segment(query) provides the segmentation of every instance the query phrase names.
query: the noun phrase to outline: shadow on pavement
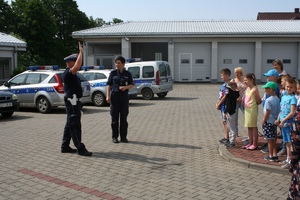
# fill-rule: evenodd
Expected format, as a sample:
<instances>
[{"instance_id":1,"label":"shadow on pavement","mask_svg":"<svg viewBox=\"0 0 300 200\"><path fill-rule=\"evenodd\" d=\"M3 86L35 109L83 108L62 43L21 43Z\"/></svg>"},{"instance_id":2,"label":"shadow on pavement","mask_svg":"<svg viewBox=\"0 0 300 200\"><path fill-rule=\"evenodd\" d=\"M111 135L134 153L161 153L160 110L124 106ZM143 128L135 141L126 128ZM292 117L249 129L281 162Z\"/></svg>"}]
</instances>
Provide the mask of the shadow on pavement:
<instances>
[{"instance_id":1,"label":"shadow on pavement","mask_svg":"<svg viewBox=\"0 0 300 200\"><path fill-rule=\"evenodd\" d=\"M149 158L143 155L126 153L116 152L93 152L93 157L103 158L108 159L128 160L129 160L146 163L157 164L159 165L163 163L161 162L165 162L168 161L167 159L163 158Z\"/></svg>"},{"instance_id":2,"label":"shadow on pavement","mask_svg":"<svg viewBox=\"0 0 300 200\"><path fill-rule=\"evenodd\" d=\"M175 144L159 143L152 143L146 142L134 141L130 140L130 144L134 144L148 146L157 146L169 148L179 148L194 149L201 149L201 147L188 145Z\"/></svg>"},{"instance_id":3,"label":"shadow on pavement","mask_svg":"<svg viewBox=\"0 0 300 200\"><path fill-rule=\"evenodd\" d=\"M146 100L141 97L137 97L136 99L138 100L149 101L170 101L168 100L176 101L180 101L193 100L198 99L200 98L185 97L167 97L163 98L155 97L154 98L150 100Z\"/></svg>"},{"instance_id":4,"label":"shadow on pavement","mask_svg":"<svg viewBox=\"0 0 300 200\"><path fill-rule=\"evenodd\" d=\"M6 118L0 117L0 123L5 122L17 121L21 120L25 120L29 118L33 118L30 116L23 116L19 115L16 113L14 113L12 117L8 118Z\"/></svg>"},{"instance_id":5,"label":"shadow on pavement","mask_svg":"<svg viewBox=\"0 0 300 200\"><path fill-rule=\"evenodd\" d=\"M137 103L129 102L129 107L136 107L151 106L156 104L152 103L148 103L144 102L146 103L142 102L143 103L139 102ZM146 99L145 101L147 101Z\"/></svg>"}]
</instances>

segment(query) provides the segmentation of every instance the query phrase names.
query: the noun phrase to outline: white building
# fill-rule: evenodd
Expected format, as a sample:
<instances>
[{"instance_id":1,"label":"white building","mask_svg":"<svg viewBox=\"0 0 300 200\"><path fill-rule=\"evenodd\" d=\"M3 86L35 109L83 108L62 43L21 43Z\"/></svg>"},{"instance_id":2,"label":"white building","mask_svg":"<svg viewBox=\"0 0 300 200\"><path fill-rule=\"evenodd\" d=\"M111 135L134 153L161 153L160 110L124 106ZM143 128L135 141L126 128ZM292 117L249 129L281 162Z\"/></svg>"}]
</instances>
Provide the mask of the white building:
<instances>
[{"instance_id":1,"label":"white building","mask_svg":"<svg viewBox=\"0 0 300 200\"><path fill-rule=\"evenodd\" d=\"M107 26L73 32L73 38L84 41L84 65L103 65L107 68L113 68L114 64L113 59L120 54L126 58L141 58L145 61L150 60L167 60L172 68L173 77L176 82L214 82L221 81L219 73L222 68L227 68L231 69L233 75L233 69L238 66L243 67L246 73L252 72L256 75L258 82L267 80L261 75L272 68L272 61L275 59L281 59L284 65L284 69L294 77L300 78L300 20L277 20L275 21L150 21L128 22Z\"/></svg>"},{"instance_id":2,"label":"white building","mask_svg":"<svg viewBox=\"0 0 300 200\"><path fill-rule=\"evenodd\" d=\"M20 51L26 51L26 43L10 35L3 33L0 32L0 83L9 79L13 73L13 71L17 66L17 52Z\"/></svg>"}]
</instances>

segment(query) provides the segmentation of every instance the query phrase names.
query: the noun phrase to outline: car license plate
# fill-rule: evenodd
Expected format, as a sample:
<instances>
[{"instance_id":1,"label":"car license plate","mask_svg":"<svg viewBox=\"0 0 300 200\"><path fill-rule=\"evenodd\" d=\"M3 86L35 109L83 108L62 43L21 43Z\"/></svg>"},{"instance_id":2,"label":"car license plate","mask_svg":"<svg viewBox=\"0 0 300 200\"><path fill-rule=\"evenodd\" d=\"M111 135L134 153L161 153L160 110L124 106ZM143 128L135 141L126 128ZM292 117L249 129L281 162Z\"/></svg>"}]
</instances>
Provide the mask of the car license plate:
<instances>
[{"instance_id":1,"label":"car license plate","mask_svg":"<svg viewBox=\"0 0 300 200\"><path fill-rule=\"evenodd\" d=\"M0 103L0 107L12 107L13 106L12 103Z\"/></svg>"}]
</instances>

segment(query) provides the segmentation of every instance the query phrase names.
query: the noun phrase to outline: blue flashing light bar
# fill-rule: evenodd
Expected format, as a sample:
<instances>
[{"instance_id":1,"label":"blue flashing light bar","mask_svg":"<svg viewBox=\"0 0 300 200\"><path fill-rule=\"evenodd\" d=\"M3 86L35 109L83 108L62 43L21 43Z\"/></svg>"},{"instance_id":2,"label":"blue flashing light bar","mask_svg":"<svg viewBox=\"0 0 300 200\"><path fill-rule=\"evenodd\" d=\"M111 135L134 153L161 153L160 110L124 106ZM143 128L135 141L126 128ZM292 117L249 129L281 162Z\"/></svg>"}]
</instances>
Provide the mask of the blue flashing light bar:
<instances>
[{"instance_id":1,"label":"blue flashing light bar","mask_svg":"<svg viewBox=\"0 0 300 200\"><path fill-rule=\"evenodd\" d=\"M57 65L53 65L51 66L29 66L28 69L32 71L41 70L58 70L59 68L59 66Z\"/></svg>"},{"instance_id":2,"label":"blue flashing light bar","mask_svg":"<svg viewBox=\"0 0 300 200\"><path fill-rule=\"evenodd\" d=\"M144 60L141 58L129 58L125 60L127 61L125 62L129 63L136 62L140 62Z\"/></svg>"},{"instance_id":3,"label":"blue flashing light bar","mask_svg":"<svg viewBox=\"0 0 300 200\"><path fill-rule=\"evenodd\" d=\"M95 69L96 70L102 70L106 68L103 66L82 66L81 69L86 71L89 70Z\"/></svg>"}]
</instances>

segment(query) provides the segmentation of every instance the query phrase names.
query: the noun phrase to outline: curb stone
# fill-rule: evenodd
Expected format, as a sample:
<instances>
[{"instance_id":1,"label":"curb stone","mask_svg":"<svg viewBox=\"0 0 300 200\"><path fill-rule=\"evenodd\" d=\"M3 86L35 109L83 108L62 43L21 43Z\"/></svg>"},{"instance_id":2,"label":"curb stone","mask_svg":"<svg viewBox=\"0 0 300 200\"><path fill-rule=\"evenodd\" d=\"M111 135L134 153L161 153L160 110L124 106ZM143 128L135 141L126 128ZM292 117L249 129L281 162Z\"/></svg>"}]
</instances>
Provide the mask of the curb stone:
<instances>
[{"instance_id":1,"label":"curb stone","mask_svg":"<svg viewBox=\"0 0 300 200\"><path fill-rule=\"evenodd\" d=\"M220 144L219 143L218 151L221 157L222 157L229 162L233 162L238 163L248 168L259 170L267 171L271 173L276 173L284 175L291 175L291 174L287 169L283 169L279 167L274 166L260 163L257 163L238 158L231 154L226 148L226 147Z\"/></svg>"}]
</instances>

